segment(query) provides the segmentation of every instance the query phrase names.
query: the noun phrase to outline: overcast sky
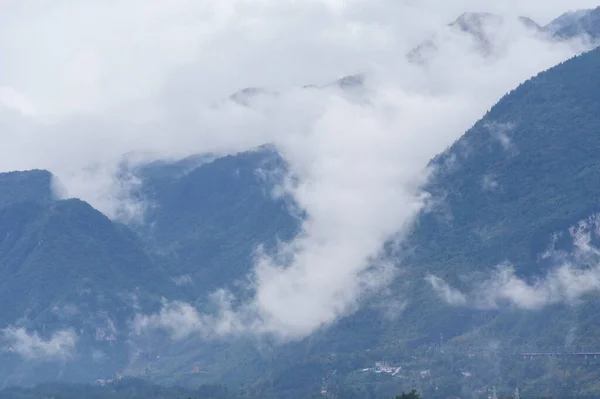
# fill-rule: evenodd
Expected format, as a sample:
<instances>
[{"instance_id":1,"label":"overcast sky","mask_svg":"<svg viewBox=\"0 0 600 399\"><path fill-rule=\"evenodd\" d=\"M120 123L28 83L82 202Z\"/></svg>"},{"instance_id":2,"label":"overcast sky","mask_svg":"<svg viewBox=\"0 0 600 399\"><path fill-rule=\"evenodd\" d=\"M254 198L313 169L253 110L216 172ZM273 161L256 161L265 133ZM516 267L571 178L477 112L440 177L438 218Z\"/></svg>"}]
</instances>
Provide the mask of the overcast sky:
<instances>
[{"instance_id":1,"label":"overcast sky","mask_svg":"<svg viewBox=\"0 0 600 399\"><path fill-rule=\"evenodd\" d=\"M111 217L142 208L127 197L128 185L113 178L122 154L136 151L148 159L183 156L205 151L235 152L268 142L274 143L289 163L298 185L283 187L309 215L298 238L279 249L293 263L283 271L277 257L261 256L251 277L258 295L241 309L229 309L225 300L218 331L251 329L293 338L303 336L355 310L364 296L388 283L398 266L377 258L384 242L394 235L405 233L425 202L420 187L427 177L424 169L429 159L455 141L504 94L522 81L574 55L583 48L577 43L551 43L516 23L514 17L527 14L542 24L568 10L596 6L592 1L508 0L303 0L189 0L65 1L0 0L0 116L0 170L47 168L56 173L62 184L62 195L81 197ZM481 59L469 38L450 33L443 27L465 11L492 11L506 16L506 23L488 28L496 50L491 58ZM367 92L360 98L349 98L334 91L298 89L302 85L327 83L346 74L368 72ZM436 33L441 47L426 68L407 64L405 53ZM230 94L246 87L260 87L281 92L278 97L260 96L248 108L221 101ZM201 326L207 320L183 307L170 306L167 311L183 311ZM165 325L157 315L141 320L140 325Z\"/></svg>"},{"instance_id":2,"label":"overcast sky","mask_svg":"<svg viewBox=\"0 0 600 399\"><path fill-rule=\"evenodd\" d=\"M0 18L0 99L32 112L93 110L151 94L169 81L172 90L192 88L205 97L221 96L247 86L285 87L302 84L319 84L336 77L364 69L367 64L380 62L392 54L401 54L465 11L489 11L511 16L528 15L543 24L569 9L594 7L595 1L491 0L399 0L205 0L201 1L175 0L167 2L155 0L91 1L86 2L29 0L2 0Z\"/></svg>"}]
</instances>

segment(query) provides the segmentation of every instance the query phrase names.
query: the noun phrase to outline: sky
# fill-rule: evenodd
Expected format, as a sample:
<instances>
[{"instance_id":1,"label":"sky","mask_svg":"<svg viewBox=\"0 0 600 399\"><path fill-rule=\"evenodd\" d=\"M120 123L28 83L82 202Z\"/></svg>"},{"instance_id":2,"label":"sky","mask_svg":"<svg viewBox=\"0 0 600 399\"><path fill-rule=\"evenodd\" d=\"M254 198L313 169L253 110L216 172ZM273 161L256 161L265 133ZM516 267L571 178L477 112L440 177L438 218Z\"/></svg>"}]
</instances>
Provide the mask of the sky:
<instances>
[{"instance_id":1,"label":"sky","mask_svg":"<svg viewBox=\"0 0 600 399\"><path fill-rule=\"evenodd\" d=\"M522 81L586 49L580 41L553 43L519 24L514 17L526 14L542 24L571 9L596 7L593 1L557 1L329 0L186 0L66 1L1 0L0 21L0 171L46 167L58 176L57 191L64 197L81 197L113 219L143 218L143 205L128 196L132 182L116 181L115 174L124 154L134 154L137 161L174 158L204 152L234 153L272 142L290 165L290 174L280 189L292 196L308 216L297 238L281 245L276 254L258 256L250 279L257 290L254 299L234 309L229 292L219 291L211 297L221 305L219 315L201 315L187 304L167 303L159 314L138 316L137 328L163 327L184 321L187 331L209 335L251 331L291 339L302 338L358 309L363 298L385 286L398 272L398 266L381 256L383 242L404 236L428 197L420 190L427 177L426 162L454 142L504 94ZM494 44L491 57L481 57L470 37L451 32L444 26L466 11L488 11L503 14L505 23L485 27ZM338 90L301 89L308 84L324 85L345 75L362 72L368 77L364 93L343 93ZM433 36L439 47L425 66L409 64L404 54ZM226 100L229 95L247 87L260 87L279 95L259 95L244 106ZM22 332L13 328L11 336L20 337Z\"/></svg>"}]
</instances>

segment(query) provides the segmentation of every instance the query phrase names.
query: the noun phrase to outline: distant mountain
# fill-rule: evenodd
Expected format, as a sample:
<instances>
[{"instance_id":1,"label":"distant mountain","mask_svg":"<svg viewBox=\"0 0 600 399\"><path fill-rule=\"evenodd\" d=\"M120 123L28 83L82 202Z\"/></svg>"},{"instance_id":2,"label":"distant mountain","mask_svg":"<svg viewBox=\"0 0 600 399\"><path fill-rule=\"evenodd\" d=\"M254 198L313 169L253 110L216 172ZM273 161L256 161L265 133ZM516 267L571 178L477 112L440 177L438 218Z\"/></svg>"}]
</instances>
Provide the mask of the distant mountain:
<instances>
[{"instance_id":1,"label":"distant mountain","mask_svg":"<svg viewBox=\"0 0 600 399\"><path fill-rule=\"evenodd\" d=\"M494 33L500 30L509 32L517 28L523 28L527 31L545 40L567 40L579 36L585 36L593 41L600 36L600 7L593 10L584 10L565 13L543 27L529 17L521 16L511 19L496 14L485 12L466 12L462 14L454 21L449 23L437 34L424 41L406 54L407 60L414 64L426 64L441 50L462 41L467 44L472 51L482 57L491 57L506 44L498 42L499 38L494 38ZM314 85L303 86L307 88L319 88L323 89L338 88L350 94L363 94L367 77L363 72L345 76L322 86ZM229 96L231 100L242 105L249 105L251 100L261 95L272 95L277 94L258 88L246 88Z\"/></svg>"},{"instance_id":2,"label":"distant mountain","mask_svg":"<svg viewBox=\"0 0 600 399\"><path fill-rule=\"evenodd\" d=\"M271 93L267 91L260 88L245 88L229 96L230 100L241 105L248 106L251 100L259 96L264 95L273 95L277 93Z\"/></svg>"},{"instance_id":3,"label":"distant mountain","mask_svg":"<svg viewBox=\"0 0 600 399\"><path fill-rule=\"evenodd\" d=\"M491 56L502 43L497 43L490 35L497 30L511 30L517 27L525 28L535 34L544 35L543 29L534 21L526 17L519 17L514 20L508 20L501 16L492 13L476 12L468 12L461 15L454 21L450 23L437 35L425 41L409 52L406 56L410 62L422 64L427 62L435 53L445 46L447 46L447 42L454 42L458 40L470 39L472 43L472 50L476 53L484 57Z\"/></svg>"},{"instance_id":4,"label":"distant mountain","mask_svg":"<svg viewBox=\"0 0 600 399\"><path fill-rule=\"evenodd\" d=\"M591 40L594 41L600 38L600 7L594 9L569 12L560 16L545 27L553 36L559 39L570 39L579 36L585 36Z\"/></svg>"}]
</instances>

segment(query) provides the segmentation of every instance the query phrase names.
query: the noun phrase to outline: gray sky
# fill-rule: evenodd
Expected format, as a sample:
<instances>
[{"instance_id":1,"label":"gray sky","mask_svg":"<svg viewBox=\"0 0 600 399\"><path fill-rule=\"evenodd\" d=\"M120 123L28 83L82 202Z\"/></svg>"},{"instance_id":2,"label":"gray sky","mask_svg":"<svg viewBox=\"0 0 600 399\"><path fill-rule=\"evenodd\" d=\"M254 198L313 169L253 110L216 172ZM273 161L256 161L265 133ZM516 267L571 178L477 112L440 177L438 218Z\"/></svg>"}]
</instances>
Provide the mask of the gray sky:
<instances>
[{"instance_id":1,"label":"gray sky","mask_svg":"<svg viewBox=\"0 0 600 399\"><path fill-rule=\"evenodd\" d=\"M398 54L409 49L445 23L453 20L464 11L491 11L511 15L528 15L543 23L569 9L592 7L597 4L588 0L570 1L512 0L495 1L469 0L309 0L300 2L291 0L211 0L200 1L176 0L167 2L155 0L95 1L78 2L29 0L4 1L0 21L0 53L4 57L0 69L0 98L10 97L25 108L42 112L70 112L80 110L92 110L147 96L168 82L172 90L189 89L191 82L198 95L208 98L221 96L247 86L263 86L277 88L313 83L317 84L362 69L369 63L379 63L391 53Z\"/></svg>"}]
</instances>

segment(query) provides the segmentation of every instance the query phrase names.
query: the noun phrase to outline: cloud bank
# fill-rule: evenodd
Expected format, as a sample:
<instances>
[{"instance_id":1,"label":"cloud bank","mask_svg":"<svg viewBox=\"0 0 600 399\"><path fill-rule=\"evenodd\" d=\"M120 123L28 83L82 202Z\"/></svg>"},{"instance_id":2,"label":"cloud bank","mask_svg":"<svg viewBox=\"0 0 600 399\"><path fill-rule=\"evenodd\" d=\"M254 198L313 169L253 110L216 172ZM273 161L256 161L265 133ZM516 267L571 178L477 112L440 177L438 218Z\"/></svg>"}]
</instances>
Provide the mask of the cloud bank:
<instances>
[{"instance_id":1,"label":"cloud bank","mask_svg":"<svg viewBox=\"0 0 600 399\"><path fill-rule=\"evenodd\" d=\"M303 2L288 0L213 0L201 3L184 0L169 2L131 0L122 2L43 3L27 0L12 3L0 19L0 53L5 61L0 67L0 123L4 142L0 150L0 170L48 168L58 176L61 196L83 198L112 218L129 218L142 212L144 205L132 200L130 193L137 183L134 175L122 181L115 178L126 153L130 163L181 157L204 152L233 153L271 142L289 164L290 174L280 189L291 196L308 216L295 240L281 244L275 253L258 253L254 271L249 277L255 294L249 302L238 306L228 293L217 293L218 313L204 316L188 304L166 302L162 311L154 315L139 315L134 323L140 331L150 328L164 329L176 336L201 331L208 336L240 332L270 333L287 340L304 336L357 309L362 299L390 282L398 269L381 255L384 242L402 238L427 200L420 188L427 179L426 162L454 141L507 91L529 77L583 50L577 43L557 43L545 40L527 28L509 23L491 26L488 33L498 42L495 54L487 58L474 51L470 36L448 33L442 27L464 11L479 9L480 1L420 2L310 0ZM515 2L490 2L488 10L512 17L522 14L543 18L559 14L559 2ZM409 64L404 54L438 30L443 44L424 66ZM356 94L336 89L301 88L307 84L322 84L358 71L366 75L365 87ZM258 95L241 104L226 100L229 95L247 86L279 92L275 95Z\"/></svg>"},{"instance_id":2,"label":"cloud bank","mask_svg":"<svg viewBox=\"0 0 600 399\"><path fill-rule=\"evenodd\" d=\"M6 342L5 351L16 353L27 360L56 361L68 360L75 354L77 338L76 333L71 329L58 331L54 333L47 339L41 338L37 332L30 333L25 329L11 326L3 330L2 338Z\"/></svg>"}]
</instances>

